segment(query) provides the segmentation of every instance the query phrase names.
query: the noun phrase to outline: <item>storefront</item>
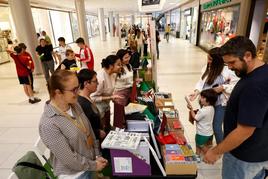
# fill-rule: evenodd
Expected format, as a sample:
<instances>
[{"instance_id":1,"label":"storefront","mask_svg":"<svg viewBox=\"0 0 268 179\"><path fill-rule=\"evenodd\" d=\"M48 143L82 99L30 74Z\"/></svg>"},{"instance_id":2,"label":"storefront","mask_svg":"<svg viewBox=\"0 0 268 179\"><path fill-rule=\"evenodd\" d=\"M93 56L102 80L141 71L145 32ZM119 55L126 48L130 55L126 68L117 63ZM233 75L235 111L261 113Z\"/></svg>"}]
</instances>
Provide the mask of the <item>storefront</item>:
<instances>
[{"instance_id":1,"label":"storefront","mask_svg":"<svg viewBox=\"0 0 268 179\"><path fill-rule=\"evenodd\" d=\"M180 16L181 14L180 34L180 38L182 38L191 41L189 42L195 45L197 44L197 37L198 21L199 1L196 0L192 2L181 7Z\"/></svg>"},{"instance_id":2,"label":"storefront","mask_svg":"<svg viewBox=\"0 0 268 179\"><path fill-rule=\"evenodd\" d=\"M256 0L252 6L251 12L253 12L252 16L252 22L250 26L249 25L250 31L249 38L251 39L256 46L257 48L257 54L259 58L264 60L266 63L268 60L268 45L267 41L268 21L268 1L266 0Z\"/></svg>"},{"instance_id":3,"label":"storefront","mask_svg":"<svg viewBox=\"0 0 268 179\"><path fill-rule=\"evenodd\" d=\"M223 45L227 40L237 35L246 35L247 31L248 18L249 16L251 1L235 0L219 0L207 1L203 0L201 3L201 12L199 36L198 45L206 50ZM239 18L243 16L245 18Z\"/></svg>"},{"instance_id":4,"label":"storefront","mask_svg":"<svg viewBox=\"0 0 268 179\"><path fill-rule=\"evenodd\" d=\"M10 11L9 7L1 6L0 7L0 43L0 64L5 63L10 61L9 55L7 54L6 49L8 46L8 41L12 40L13 38L11 32L12 32L11 29L12 29L10 21Z\"/></svg>"},{"instance_id":5,"label":"storefront","mask_svg":"<svg viewBox=\"0 0 268 179\"><path fill-rule=\"evenodd\" d=\"M171 33L172 35L176 35L177 38L179 36L177 35L180 30L180 8L177 8L171 11L171 13L170 25L171 27Z\"/></svg>"}]
</instances>

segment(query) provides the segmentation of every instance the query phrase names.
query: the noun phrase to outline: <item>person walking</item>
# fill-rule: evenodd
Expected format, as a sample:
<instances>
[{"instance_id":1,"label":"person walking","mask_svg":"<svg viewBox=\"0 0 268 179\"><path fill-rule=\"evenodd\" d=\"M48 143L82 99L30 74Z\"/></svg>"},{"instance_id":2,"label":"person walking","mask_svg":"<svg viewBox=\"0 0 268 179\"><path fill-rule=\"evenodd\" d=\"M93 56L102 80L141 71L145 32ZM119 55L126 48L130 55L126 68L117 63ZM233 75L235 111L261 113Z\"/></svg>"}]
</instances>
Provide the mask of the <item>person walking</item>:
<instances>
[{"instance_id":1,"label":"person walking","mask_svg":"<svg viewBox=\"0 0 268 179\"><path fill-rule=\"evenodd\" d=\"M222 179L263 179L265 176L265 169L268 169L268 144L267 140L268 132L268 80L267 76L268 72L268 65L257 58L256 52L256 48L252 41L246 37L240 36L236 36L225 43L220 49L221 54L225 63L232 70L241 78L234 88L228 102L224 118L224 140L207 152L204 158L205 163L214 164L220 157L223 153L222 170Z\"/></svg>"}]
</instances>

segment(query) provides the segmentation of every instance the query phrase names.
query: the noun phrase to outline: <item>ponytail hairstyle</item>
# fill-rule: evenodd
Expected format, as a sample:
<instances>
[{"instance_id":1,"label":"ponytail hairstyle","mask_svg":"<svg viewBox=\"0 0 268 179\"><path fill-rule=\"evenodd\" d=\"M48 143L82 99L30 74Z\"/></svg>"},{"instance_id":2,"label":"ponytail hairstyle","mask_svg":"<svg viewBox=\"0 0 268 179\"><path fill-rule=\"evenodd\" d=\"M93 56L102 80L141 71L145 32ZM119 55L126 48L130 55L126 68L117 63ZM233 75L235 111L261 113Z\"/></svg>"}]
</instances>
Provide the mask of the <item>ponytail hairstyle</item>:
<instances>
[{"instance_id":1,"label":"ponytail hairstyle","mask_svg":"<svg viewBox=\"0 0 268 179\"><path fill-rule=\"evenodd\" d=\"M101 64L102 68L109 69L110 66L114 65L119 58L117 55L110 55L108 56L104 59L102 60Z\"/></svg>"}]
</instances>

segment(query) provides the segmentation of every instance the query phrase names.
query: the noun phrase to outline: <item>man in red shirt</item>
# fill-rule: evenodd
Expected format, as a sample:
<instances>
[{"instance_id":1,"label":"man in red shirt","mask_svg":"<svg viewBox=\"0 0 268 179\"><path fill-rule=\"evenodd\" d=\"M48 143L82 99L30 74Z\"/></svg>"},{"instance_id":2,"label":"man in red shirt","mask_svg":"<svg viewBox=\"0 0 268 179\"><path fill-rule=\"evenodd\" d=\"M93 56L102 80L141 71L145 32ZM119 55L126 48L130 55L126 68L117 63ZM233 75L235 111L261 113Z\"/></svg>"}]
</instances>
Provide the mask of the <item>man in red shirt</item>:
<instances>
[{"instance_id":1,"label":"man in red shirt","mask_svg":"<svg viewBox=\"0 0 268 179\"><path fill-rule=\"evenodd\" d=\"M23 55L22 48L18 46L14 47L14 49L15 52L8 50L7 51L13 59L15 63L18 77L20 84L22 84L24 89L25 94L27 95L29 99L29 103L33 104L41 101L41 99L34 97L32 88L31 87L31 83L32 83L30 78L31 66L30 60L26 57L28 56Z\"/></svg>"},{"instance_id":2,"label":"man in red shirt","mask_svg":"<svg viewBox=\"0 0 268 179\"><path fill-rule=\"evenodd\" d=\"M80 59L81 63L81 68L88 68L90 70L94 70L94 59L93 54L90 48L85 44L84 39L80 37L76 41L77 45L80 47L80 53L75 55L77 56L75 57L78 57Z\"/></svg>"}]
</instances>

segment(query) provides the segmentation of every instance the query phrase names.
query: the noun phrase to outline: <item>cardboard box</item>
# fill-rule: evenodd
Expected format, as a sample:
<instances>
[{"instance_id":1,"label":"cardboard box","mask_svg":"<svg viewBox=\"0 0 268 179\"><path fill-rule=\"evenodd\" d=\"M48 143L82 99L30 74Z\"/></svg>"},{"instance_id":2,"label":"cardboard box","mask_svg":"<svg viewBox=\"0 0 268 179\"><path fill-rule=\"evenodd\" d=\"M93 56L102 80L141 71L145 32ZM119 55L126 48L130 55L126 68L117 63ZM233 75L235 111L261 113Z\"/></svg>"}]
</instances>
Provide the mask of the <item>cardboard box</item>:
<instances>
[{"instance_id":1,"label":"cardboard box","mask_svg":"<svg viewBox=\"0 0 268 179\"><path fill-rule=\"evenodd\" d=\"M165 159L165 145L161 146L161 151L163 158L165 168L167 176L168 175L196 175L197 173L197 167L196 163L167 163Z\"/></svg>"},{"instance_id":2,"label":"cardboard box","mask_svg":"<svg viewBox=\"0 0 268 179\"><path fill-rule=\"evenodd\" d=\"M165 108L169 108L174 109L174 103L172 99L156 99L155 102L155 104L158 109Z\"/></svg>"}]
</instances>

